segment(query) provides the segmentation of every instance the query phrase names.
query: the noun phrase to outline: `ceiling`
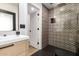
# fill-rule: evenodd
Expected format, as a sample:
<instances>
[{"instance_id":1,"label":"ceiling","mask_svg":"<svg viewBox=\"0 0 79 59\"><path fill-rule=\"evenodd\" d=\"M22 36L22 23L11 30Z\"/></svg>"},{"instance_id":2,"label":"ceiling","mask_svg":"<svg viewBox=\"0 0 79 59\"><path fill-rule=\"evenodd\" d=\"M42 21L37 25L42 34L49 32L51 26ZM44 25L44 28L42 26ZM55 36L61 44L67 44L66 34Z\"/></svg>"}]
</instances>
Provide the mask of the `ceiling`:
<instances>
[{"instance_id":1,"label":"ceiling","mask_svg":"<svg viewBox=\"0 0 79 59\"><path fill-rule=\"evenodd\" d=\"M43 5L49 9L56 8L54 7L60 6L58 7L65 5L65 3L43 3Z\"/></svg>"},{"instance_id":2,"label":"ceiling","mask_svg":"<svg viewBox=\"0 0 79 59\"><path fill-rule=\"evenodd\" d=\"M6 3L8 4L19 7L19 3Z\"/></svg>"}]
</instances>

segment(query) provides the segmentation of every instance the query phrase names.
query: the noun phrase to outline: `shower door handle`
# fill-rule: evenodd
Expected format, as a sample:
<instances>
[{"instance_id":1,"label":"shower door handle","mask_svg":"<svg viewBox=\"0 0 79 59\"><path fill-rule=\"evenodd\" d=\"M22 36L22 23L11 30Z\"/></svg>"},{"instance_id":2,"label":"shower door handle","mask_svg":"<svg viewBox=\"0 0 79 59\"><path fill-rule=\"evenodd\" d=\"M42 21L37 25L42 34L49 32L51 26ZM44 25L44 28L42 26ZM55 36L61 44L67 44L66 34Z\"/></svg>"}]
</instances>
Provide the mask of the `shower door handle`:
<instances>
[{"instance_id":1,"label":"shower door handle","mask_svg":"<svg viewBox=\"0 0 79 59\"><path fill-rule=\"evenodd\" d=\"M10 44L10 45L2 47L0 47L0 49L2 49L14 46L14 44Z\"/></svg>"}]
</instances>

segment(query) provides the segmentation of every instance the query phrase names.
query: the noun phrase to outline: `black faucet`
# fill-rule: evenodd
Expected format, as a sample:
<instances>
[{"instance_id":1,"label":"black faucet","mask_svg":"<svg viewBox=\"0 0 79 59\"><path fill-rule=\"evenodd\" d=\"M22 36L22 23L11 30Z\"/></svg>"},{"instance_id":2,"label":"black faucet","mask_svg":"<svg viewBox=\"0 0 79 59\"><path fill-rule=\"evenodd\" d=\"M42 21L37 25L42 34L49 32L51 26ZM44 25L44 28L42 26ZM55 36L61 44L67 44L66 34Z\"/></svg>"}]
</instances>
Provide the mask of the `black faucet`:
<instances>
[{"instance_id":1,"label":"black faucet","mask_svg":"<svg viewBox=\"0 0 79 59\"><path fill-rule=\"evenodd\" d=\"M3 36L6 37L8 35L4 34Z\"/></svg>"}]
</instances>

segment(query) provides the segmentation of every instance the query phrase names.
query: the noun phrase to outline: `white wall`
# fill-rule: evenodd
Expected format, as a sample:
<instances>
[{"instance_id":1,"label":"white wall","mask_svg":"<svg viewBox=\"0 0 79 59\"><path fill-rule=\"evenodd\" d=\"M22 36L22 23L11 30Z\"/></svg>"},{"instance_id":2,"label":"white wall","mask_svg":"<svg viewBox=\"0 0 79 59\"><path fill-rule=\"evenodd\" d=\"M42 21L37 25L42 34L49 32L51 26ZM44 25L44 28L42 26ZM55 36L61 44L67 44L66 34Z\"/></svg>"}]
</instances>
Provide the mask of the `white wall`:
<instances>
[{"instance_id":1,"label":"white wall","mask_svg":"<svg viewBox=\"0 0 79 59\"><path fill-rule=\"evenodd\" d=\"M19 6L19 24L25 24L25 29L20 29L21 34L24 35L29 35L29 27L30 21L28 20L28 16L27 7L27 3L20 3Z\"/></svg>"},{"instance_id":2,"label":"white wall","mask_svg":"<svg viewBox=\"0 0 79 59\"><path fill-rule=\"evenodd\" d=\"M42 49L42 4L40 3L31 3L39 9L39 30L40 28L39 33L39 49Z\"/></svg>"},{"instance_id":3,"label":"white wall","mask_svg":"<svg viewBox=\"0 0 79 59\"><path fill-rule=\"evenodd\" d=\"M12 12L16 13L16 30L18 30L18 5L16 5L13 3L0 3L0 9L6 10ZM6 34L9 35L15 34L15 31L3 31L5 32L0 32L0 35Z\"/></svg>"},{"instance_id":4,"label":"white wall","mask_svg":"<svg viewBox=\"0 0 79 59\"><path fill-rule=\"evenodd\" d=\"M28 4L26 3L20 3L19 6L19 18L20 24L25 24L25 26L26 24L25 29L20 29L21 33L21 34L25 35L29 35L30 23L30 21L28 17L28 6L27 8ZM41 43L42 44L41 40L42 42L41 38L42 40L42 5L40 3L36 4L37 3L32 3L32 5L37 6L35 7L39 8L40 17L39 18L40 22L39 20L39 29L40 27L39 33L40 31L39 36L39 43L40 41L39 46L40 44L39 49L43 48L42 47Z\"/></svg>"}]
</instances>

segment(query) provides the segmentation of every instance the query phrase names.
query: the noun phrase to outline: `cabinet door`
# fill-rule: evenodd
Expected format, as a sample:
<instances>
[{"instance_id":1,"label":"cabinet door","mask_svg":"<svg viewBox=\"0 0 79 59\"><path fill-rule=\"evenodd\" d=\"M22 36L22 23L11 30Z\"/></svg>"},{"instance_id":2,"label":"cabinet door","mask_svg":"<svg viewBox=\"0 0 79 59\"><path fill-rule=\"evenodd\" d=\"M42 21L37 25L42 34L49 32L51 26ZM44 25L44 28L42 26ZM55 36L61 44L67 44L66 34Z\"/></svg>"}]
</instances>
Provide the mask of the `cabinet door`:
<instances>
[{"instance_id":1,"label":"cabinet door","mask_svg":"<svg viewBox=\"0 0 79 59\"><path fill-rule=\"evenodd\" d=\"M15 45L13 46L2 49L0 49L0 55L7 56L17 56L22 55L22 52L24 56L25 55L29 52L27 51L28 47L28 43L25 39L24 41L21 41L13 43Z\"/></svg>"}]
</instances>

